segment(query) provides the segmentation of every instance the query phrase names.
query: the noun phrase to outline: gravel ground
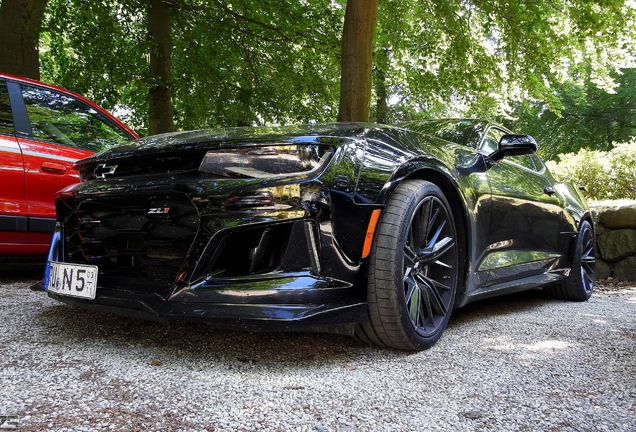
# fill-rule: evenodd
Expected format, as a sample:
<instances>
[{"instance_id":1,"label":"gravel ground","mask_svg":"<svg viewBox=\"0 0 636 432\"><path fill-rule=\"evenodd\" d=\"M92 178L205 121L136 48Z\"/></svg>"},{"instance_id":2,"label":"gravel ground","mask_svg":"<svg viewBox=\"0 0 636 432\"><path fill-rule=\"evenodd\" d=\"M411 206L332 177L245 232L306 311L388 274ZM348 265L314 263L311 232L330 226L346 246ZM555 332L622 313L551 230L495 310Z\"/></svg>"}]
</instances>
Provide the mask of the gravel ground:
<instances>
[{"instance_id":1,"label":"gravel ground","mask_svg":"<svg viewBox=\"0 0 636 432\"><path fill-rule=\"evenodd\" d=\"M636 431L636 285L617 286L605 280L588 303L574 303L545 299L540 292L528 292L473 304L455 312L441 341L431 349L417 354L385 350L360 344L342 335L261 333L245 333L213 330L201 324L177 323L165 325L72 308L28 289L36 277L0 276L0 415L19 416L20 431L48 430L53 431L397 431Z\"/></svg>"}]
</instances>

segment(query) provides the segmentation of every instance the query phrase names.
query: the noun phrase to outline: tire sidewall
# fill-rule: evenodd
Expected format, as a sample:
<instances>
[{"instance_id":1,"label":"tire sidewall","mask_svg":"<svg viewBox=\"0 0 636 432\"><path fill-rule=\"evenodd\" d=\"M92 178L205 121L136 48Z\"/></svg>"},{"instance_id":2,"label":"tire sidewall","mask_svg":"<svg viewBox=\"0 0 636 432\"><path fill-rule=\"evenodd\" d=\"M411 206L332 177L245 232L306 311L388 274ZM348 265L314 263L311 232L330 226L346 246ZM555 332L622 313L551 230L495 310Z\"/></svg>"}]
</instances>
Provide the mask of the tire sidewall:
<instances>
[{"instance_id":1,"label":"tire sidewall","mask_svg":"<svg viewBox=\"0 0 636 432\"><path fill-rule=\"evenodd\" d=\"M427 337L420 335L412 325L406 303L404 285L404 253L400 252L405 250L407 236L417 209L424 199L433 196L443 203L451 223L451 227L456 243L458 242L458 232L454 215L451 206L440 188L434 184L420 179L416 193L411 195L410 200L404 211L403 218L396 244L396 257L393 268L394 278L394 284L396 288L396 308L405 336L416 350L430 347L440 338L449 321L456 294L459 277L458 271L452 285L451 298L449 304L449 310L438 329L431 335ZM454 249L456 266L458 265L459 255L459 245ZM386 213L392 210L388 204ZM387 225L381 224L381 229Z\"/></svg>"}]
</instances>

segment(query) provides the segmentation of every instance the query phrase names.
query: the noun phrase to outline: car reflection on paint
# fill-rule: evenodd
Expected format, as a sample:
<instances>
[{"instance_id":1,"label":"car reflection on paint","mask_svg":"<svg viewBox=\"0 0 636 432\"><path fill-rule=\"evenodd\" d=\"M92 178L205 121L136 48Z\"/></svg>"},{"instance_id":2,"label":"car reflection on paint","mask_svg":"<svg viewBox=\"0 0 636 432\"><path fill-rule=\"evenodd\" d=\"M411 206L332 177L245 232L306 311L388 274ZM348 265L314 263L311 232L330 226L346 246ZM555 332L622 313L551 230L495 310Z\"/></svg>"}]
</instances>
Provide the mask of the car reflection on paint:
<instances>
[{"instance_id":1,"label":"car reflection on paint","mask_svg":"<svg viewBox=\"0 0 636 432\"><path fill-rule=\"evenodd\" d=\"M365 342L405 350L423 350L436 342L446 327L453 309L486 297L539 288L556 297L583 302L593 294L595 270L594 229L590 212L577 187L556 181L536 153L536 140L482 120L449 119L407 123L396 126L348 123L273 128L242 128L185 132L146 138L121 148L113 148L76 163L83 181L57 193L57 222L44 284L50 297L76 306L157 320L187 319L227 328L346 331ZM100 176L100 166L118 166L112 174ZM84 286L98 287L86 293Z\"/></svg>"},{"instance_id":2,"label":"car reflection on paint","mask_svg":"<svg viewBox=\"0 0 636 432\"><path fill-rule=\"evenodd\" d=\"M247 151L248 154L259 155L277 155L278 153L277 149L272 147L260 147L262 148L258 148L252 149Z\"/></svg>"},{"instance_id":3,"label":"car reflection on paint","mask_svg":"<svg viewBox=\"0 0 636 432\"><path fill-rule=\"evenodd\" d=\"M275 205L275 200L273 194L269 191L262 191L255 194L245 195L236 195L226 198L224 206L229 209L234 208L248 207L251 206L271 206Z\"/></svg>"}]
</instances>

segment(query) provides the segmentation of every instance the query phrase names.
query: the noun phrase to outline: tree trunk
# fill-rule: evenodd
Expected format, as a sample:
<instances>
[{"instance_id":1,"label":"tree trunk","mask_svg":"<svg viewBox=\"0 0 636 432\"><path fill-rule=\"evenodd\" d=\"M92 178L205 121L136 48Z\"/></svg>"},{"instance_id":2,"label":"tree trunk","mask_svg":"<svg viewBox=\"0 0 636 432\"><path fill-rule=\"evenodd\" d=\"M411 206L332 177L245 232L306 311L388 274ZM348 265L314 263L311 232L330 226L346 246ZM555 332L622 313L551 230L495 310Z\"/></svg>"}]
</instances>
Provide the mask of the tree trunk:
<instances>
[{"instance_id":1,"label":"tree trunk","mask_svg":"<svg viewBox=\"0 0 636 432\"><path fill-rule=\"evenodd\" d=\"M150 57L149 64L151 83L149 91L149 131L151 135L162 133L171 132L175 130L173 114L172 85L172 54L170 18L170 7L161 0L149 0L148 9L148 33L150 44Z\"/></svg>"},{"instance_id":2,"label":"tree trunk","mask_svg":"<svg viewBox=\"0 0 636 432\"><path fill-rule=\"evenodd\" d=\"M377 20L378 6L378 0L348 0L346 8L342 42L340 104L339 108L338 121L359 121L364 122L369 121L371 94L372 68L372 51L374 34Z\"/></svg>"},{"instance_id":3,"label":"tree trunk","mask_svg":"<svg viewBox=\"0 0 636 432\"><path fill-rule=\"evenodd\" d=\"M39 69L39 35L47 0L2 0L0 7L0 71L39 80L40 76Z\"/></svg>"},{"instance_id":4,"label":"tree trunk","mask_svg":"<svg viewBox=\"0 0 636 432\"><path fill-rule=\"evenodd\" d=\"M386 81L386 71L389 67L388 52L389 51L385 48L376 51L374 74L374 82L376 93L376 117L375 121L378 123L385 124L389 123L389 118L388 95Z\"/></svg>"},{"instance_id":5,"label":"tree trunk","mask_svg":"<svg viewBox=\"0 0 636 432\"><path fill-rule=\"evenodd\" d=\"M252 93L251 89L240 88L238 93L237 110L237 126L252 126L252 119L250 109L250 102Z\"/></svg>"}]
</instances>

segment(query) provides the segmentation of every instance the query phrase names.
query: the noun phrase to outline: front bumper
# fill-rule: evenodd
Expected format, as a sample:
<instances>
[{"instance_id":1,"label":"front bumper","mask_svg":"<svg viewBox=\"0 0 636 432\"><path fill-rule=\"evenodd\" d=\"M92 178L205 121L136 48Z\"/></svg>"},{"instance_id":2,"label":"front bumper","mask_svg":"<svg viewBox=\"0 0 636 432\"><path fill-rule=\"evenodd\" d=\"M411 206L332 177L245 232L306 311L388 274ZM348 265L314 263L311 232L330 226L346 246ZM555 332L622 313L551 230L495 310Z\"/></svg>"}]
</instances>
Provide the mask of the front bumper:
<instances>
[{"instance_id":1,"label":"front bumper","mask_svg":"<svg viewBox=\"0 0 636 432\"><path fill-rule=\"evenodd\" d=\"M337 326L362 322L366 319L365 291L357 283L361 265L352 263L343 258L331 234L330 221L321 221L300 210L271 212L268 216L254 211L241 213L229 212L213 215L202 211L186 194L154 192L133 196L81 194L58 200L58 222L50 248L49 261L96 265L99 269L96 298L89 300L49 293L50 298L79 307L157 321L183 320L204 322L221 328L279 328L287 330ZM163 210L159 216L148 211Z\"/></svg>"}]
</instances>

